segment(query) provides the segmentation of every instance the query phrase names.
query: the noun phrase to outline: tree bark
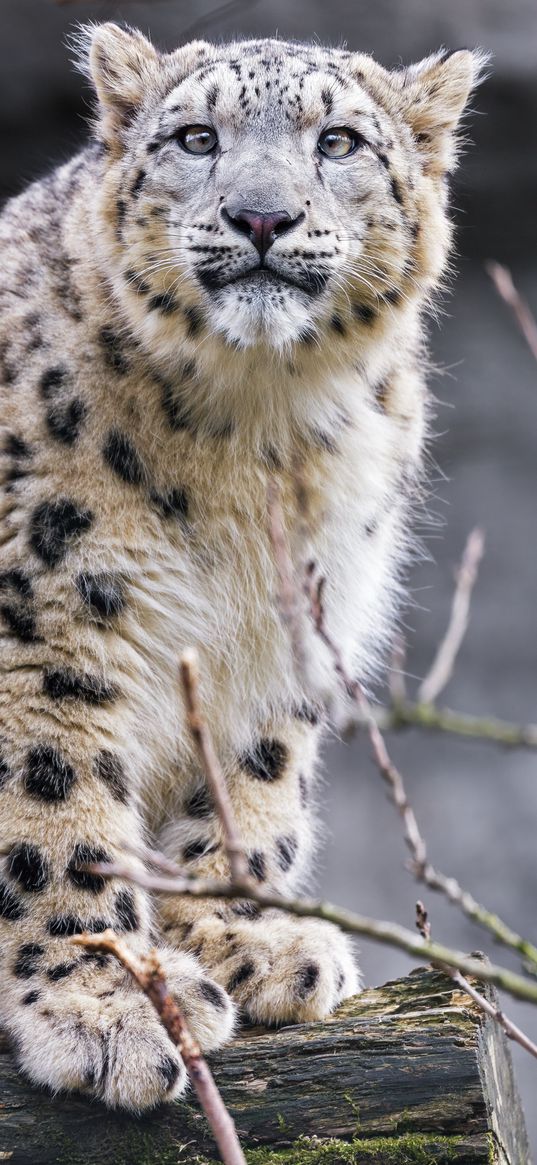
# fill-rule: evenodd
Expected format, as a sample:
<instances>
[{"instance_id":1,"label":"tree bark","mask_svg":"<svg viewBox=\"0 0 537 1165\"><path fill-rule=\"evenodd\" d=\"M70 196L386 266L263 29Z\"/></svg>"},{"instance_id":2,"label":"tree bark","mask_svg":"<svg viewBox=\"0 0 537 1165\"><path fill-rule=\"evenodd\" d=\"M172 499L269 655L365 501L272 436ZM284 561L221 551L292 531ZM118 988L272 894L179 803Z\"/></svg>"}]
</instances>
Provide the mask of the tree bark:
<instances>
[{"instance_id":1,"label":"tree bark","mask_svg":"<svg viewBox=\"0 0 537 1165\"><path fill-rule=\"evenodd\" d=\"M531 1165L527 1139L505 1034L442 974L422 968L405 978L368 991L347 1002L327 1021L267 1032L260 1029L246 1031L210 1060L215 1079L234 1118L249 1165L473 1165ZM110 1111L81 1097L52 1097L26 1083L18 1074L6 1044L0 1051L0 1161L16 1165L213 1165L218 1158L203 1116L192 1099L163 1107L139 1119Z\"/></svg>"}]
</instances>

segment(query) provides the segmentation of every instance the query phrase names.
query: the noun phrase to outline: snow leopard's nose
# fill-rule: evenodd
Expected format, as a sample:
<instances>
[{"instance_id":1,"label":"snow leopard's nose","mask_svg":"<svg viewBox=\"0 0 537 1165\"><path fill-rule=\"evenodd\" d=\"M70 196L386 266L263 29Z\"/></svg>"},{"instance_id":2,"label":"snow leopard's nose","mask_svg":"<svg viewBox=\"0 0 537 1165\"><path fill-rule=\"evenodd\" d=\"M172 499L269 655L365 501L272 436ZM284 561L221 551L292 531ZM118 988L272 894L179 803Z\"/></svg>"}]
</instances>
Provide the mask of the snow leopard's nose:
<instances>
[{"instance_id":1,"label":"snow leopard's nose","mask_svg":"<svg viewBox=\"0 0 537 1165\"><path fill-rule=\"evenodd\" d=\"M232 228L247 236L256 248L262 259L269 249L280 236L289 232L305 218L303 213L294 219L285 211L266 213L242 209L232 215L224 209L223 214L225 219Z\"/></svg>"}]
</instances>

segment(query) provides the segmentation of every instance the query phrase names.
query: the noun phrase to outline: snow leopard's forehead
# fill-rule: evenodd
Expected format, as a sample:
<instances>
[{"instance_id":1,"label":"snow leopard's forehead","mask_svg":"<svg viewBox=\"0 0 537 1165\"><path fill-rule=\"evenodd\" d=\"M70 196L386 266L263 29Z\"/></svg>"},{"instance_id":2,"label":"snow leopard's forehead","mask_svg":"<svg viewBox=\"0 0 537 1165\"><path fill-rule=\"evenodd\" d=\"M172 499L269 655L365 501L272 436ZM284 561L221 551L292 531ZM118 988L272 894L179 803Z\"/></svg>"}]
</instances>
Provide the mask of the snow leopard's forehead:
<instances>
[{"instance_id":1,"label":"snow leopard's forehead","mask_svg":"<svg viewBox=\"0 0 537 1165\"><path fill-rule=\"evenodd\" d=\"M338 114L374 114L377 103L367 87L365 71L352 68L353 55L347 51L271 40L232 43L220 48L209 46L199 50L199 64L167 95L164 108L172 115L183 109L186 101L208 116L219 116L235 127L247 124L252 130L261 126L274 131L279 127L283 131L304 130Z\"/></svg>"}]
</instances>

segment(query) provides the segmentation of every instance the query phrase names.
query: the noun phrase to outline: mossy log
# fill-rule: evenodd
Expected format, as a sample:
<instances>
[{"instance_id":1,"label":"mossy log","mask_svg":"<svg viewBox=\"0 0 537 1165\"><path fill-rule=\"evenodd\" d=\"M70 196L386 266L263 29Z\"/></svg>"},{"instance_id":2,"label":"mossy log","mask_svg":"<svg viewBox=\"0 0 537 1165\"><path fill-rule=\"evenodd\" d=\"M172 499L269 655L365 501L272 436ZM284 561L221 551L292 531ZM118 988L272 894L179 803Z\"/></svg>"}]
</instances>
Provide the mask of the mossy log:
<instances>
[{"instance_id":1,"label":"mossy log","mask_svg":"<svg viewBox=\"0 0 537 1165\"><path fill-rule=\"evenodd\" d=\"M502 1030L440 973L421 969L405 978L368 991L349 1001L328 1021L271 1031L246 1031L210 1061L224 1100L234 1116L249 1165L473 1165L531 1165L524 1122L514 1082L510 1056ZM0 1055L0 1161L16 1165L213 1165L218 1157L203 1117L193 1100L165 1106L139 1119L110 1111L81 1097L51 1097L21 1080L6 1045Z\"/></svg>"}]
</instances>

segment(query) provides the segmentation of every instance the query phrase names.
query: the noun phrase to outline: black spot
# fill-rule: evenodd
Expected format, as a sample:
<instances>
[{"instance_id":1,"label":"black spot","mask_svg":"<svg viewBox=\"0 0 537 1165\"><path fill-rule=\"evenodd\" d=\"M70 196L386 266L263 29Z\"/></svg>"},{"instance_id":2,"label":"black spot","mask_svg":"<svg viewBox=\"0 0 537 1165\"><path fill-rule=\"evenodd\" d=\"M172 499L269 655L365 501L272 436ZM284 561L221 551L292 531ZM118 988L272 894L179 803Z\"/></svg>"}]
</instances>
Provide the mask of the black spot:
<instances>
[{"instance_id":1,"label":"black spot","mask_svg":"<svg viewBox=\"0 0 537 1165\"><path fill-rule=\"evenodd\" d=\"M170 427L173 431L190 430L194 429L194 423L191 415L186 405L177 394L173 385L163 380L159 381L162 391L162 404ZM194 366L192 366L192 375L194 375Z\"/></svg>"},{"instance_id":2,"label":"black spot","mask_svg":"<svg viewBox=\"0 0 537 1165\"><path fill-rule=\"evenodd\" d=\"M222 276L218 269L215 270L210 267L198 267L196 271L196 276L201 285L209 292L213 292L222 288Z\"/></svg>"},{"instance_id":3,"label":"black spot","mask_svg":"<svg viewBox=\"0 0 537 1165\"><path fill-rule=\"evenodd\" d=\"M304 701L292 711L295 718L312 726L316 726L320 720L320 713L319 708L308 702Z\"/></svg>"},{"instance_id":4,"label":"black spot","mask_svg":"<svg viewBox=\"0 0 537 1165\"><path fill-rule=\"evenodd\" d=\"M18 459L23 459L31 457L31 450L27 443L18 435L12 433L7 436L4 447L5 453L9 456Z\"/></svg>"},{"instance_id":5,"label":"black spot","mask_svg":"<svg viewBox=\"0 0 537 1165\"><path fill-rule=\"evenodd\" d=\"M103 968L109 966L111 961L111 956L101 952L88 950L82 956L84 960L92 960L99 968Z\"/></svg>"},{"instance_id":6,"label":"black spot","mask_svg":"<svg viewBox=\"0 0 537 1165\"><path fill-rule=\"evenodd\" d=\"M402 297L401 290L394 288L389 290L384 294L384 298L386 302L390 303L391 305L396 306L400 304Z\"/></svg>"},{"instance_id":7,"label":"black spot","mask_svg":"<svg viewBox=\"0 0 537 1165\"><path fill-rule=\"evenodd\" d=\"M107 620L119 615L125 605L125 593L123 581L119 576L111 572L102 571L95 574L87 573L80 573L75 580L76 587L83 601L93 616L100 620Z\"/></svg>"},{"instance_id":8,"label":"black spot","mask_svg":"<svg viewBox=\"0 0 537 1165\"><path fill-rule=\"evenodd\" d=\"M199 838L189 843L184 847L182 855L184 860L187 861L193 860L198 858L213 851L215 847L210 847L207 839Z\"/></svg>"},{"instance_id":9,"label":"black spot","mask_svg":"<svg viewBox=\"0 0 537 1165\"><path fill-rule=\"evenodd\" d=\"M390 179L391 185L391 189L392 195L394 199L399 205L403 205L403 197L400 185L396 177L392 175Z\"/></svg>"},{"instance_id":10,"label":"black spot","mask_svg":"<svg viewBox=\"0 0 537 1165\"><path fill-rule=\"evenodd\" d=\"M77 965L76 962L67 963L63 962L47 970L46 972L48 979L54 982L62 979L70 975Z\"/></svg>"},{"instance_id":11,"label":"black spot","mask_svg":"<svg viewBox=\"0 0 537 1165\"><path fill-rule=\"evenodd\" d=\"M387 406L391 385L390 378L384 378L374 386L375 403L379 410L385 413Z\"/></svg>"},{"instance_id":12,"label":"black spot","mask_svg":"<svg viewBox=\"0 0 537 1165\"><path fill-rule=\"evenodd\" d=\"M390 166L390 161L387 155L381 151L377 151L377 155L378 159L383 166L388 170Z\"/></svg>"},{"instance_id":13,"label":"black spot","mask_svg":"<svg viewBox=\"0 0 537 1165\"><path fill-rule=\"evenodd\" d=\"M239 760L240 766L252 776L260 780L271 781L280 778L283 774L289 755L286 745L274 739L260 739L254 750L243 755Z\"/></svg>"},{"instance_id":14,"label":"black spot","mask_svg":"<svg viewBox=\"0 0 537 1165\"><path fill-rule=\"evenodd\" d=\"M129 798L129 793L126 773L121 758L114 752L107 750L101 750L96 756L94 762L94 772L105 784L114 798L119 802L125 804Z\"/></svg>"},{"instance_id":15,"label":"black spot","mask_svg":"<svg viewBox=\"0 0 537 1165\"><path fill-rule=\"evenodd\" d=\"M19 898L15 894L9 886L2 880L0 880L0 917L10 921L17 921L23 918L25 914L25 909Z\"/></svg>"},{"instance_id":16,"label":"black spot","mask_svg":"<svg viewBox=\"0 0 537 1165\"><path fill-rule=\"evenodd\" d=\"M286 871L290 868L294 861L298 850L298 842L295 835L290 835L277 838L276 843L277 857L278 863L282 871Z\"/></svg>"},{"instance_id":17,"label":"black spot","mask_svg":"<svg viewBox=\"0 0 537 1165\"><path fill-rule=\"evenodd\" d=\"M169 293L155 294L149 301L148 306L150 311L158 311L163 314L166 315L174 314L178 309L178 305L173 296Z\"/></svg>"},{"instance_id":18,"label":"black spot","mask_svg":"<svg viewBox=\"0 0 537 1165\"><path fill-rule=\"evenodd\" d=\"M274 446L270 445L264 447L262 451L262 458L267 467L273 472L277 472L283 470L283 464L280 456L277 450Z\"/></svg>"},{"instance_id":19,"label":"black spot","mask_svg":"<svg viewBox=\"0 0 537 1165\"><path fill-rule=\"evenodd\" d=\"M309 963L301 967L296 974L295 979L295 989L297 997L302 1000L311 994L318 982L320 974L320 970L318 965L314 963Z\"/></svg>"},{"instance_id":20,"label":"black spot","mask_svg":"<svg viewBox=\"0 0 537 1165\"><path fill-rule=\"evenodd\" d=\"M238 902L231 907L231 911L235 916L252 919L258 919L261 915L261 909L255 902L249 901L245 901L243 902Z\"/></svg>"},{"instance_id":21,"label":"black spot","mask_svg":"<svg viewBox=\"0 0 537 1165\"><path fill-rule=\"evenodd\" d=\"M141 191L144 181L145 181L146 173L144 169L141 169L138 173L131 187L131 193L132 197L136 198Z\"/></svg>"},{"instance_id":22,"label":"black spot","mask_svg":"<svg viewBox=\"0 0 537 1165\"><path fill-rule=\"evenodd\" d=\"M134 895L131 890L123 889L117 893L115 901L115 907L119 929L130 932L135 931L139 928L139 920L135 905Z\"/></svg>"},{"instance_id":23,"label":"black spot","mask_svg":"<svg viewBox=\"0 0 537 1165\"><path fill-rule=\"evenodd\" d=\"M24 779L24 786L27 793L49 802L63 801L67 798L76 779L75 771L63 758L57 750L47 745L36 745L29 751L26 764L26 771Z\"/></svg>"},{"instance_id":24,"label":"black spot","mask_svg":"<svg viewBox=\"0 0 537 1165\"><path fill-rule=\"evenodd\" d=\"M44 889L50 879L50 865L38 847L32 844L24 842L17 845L12 849L7 860L7 868L10 875L18 881L25 890L37 892Z\"/></svg>"},{"instance_id":25,"label":"black spot","mask_svg":"<svg viewBox=\"0 0 537 1165\"><path fill-rule=\"evenodd\" d=\"M69 371L65 366L59 366L45 370L40 379L39 385L41 394L44 399L48 401L55 394L58 389L61 389L70 384L71 378Z\"/></svg>"},{"instance_id":26,"label":"black spot","mask_svg":"<svg viewBox=\"0 0 537 1165\"><path fill-rule=\"evenodd\" d=\"M177 1080L180 1073L180 1068L177 1062L170 1057L166 1056L161 1059L157 1065L157 1069L164 1082L166 1092L170 1091Z\"/></svg>"},{"instance_id":27,"label":"black spot","mask_svg":"<svg viewBox=\"0 0 537 1165\"><path fill-rule=\"evenodd\" d=\"M129 370L129 364L122 350L120 340L117 334L111 328L105 327L99 331L99 339L103 352L106 364L116 372L121 375L125 375Z\"/></svg>"},{"instance_id":28,"label":"black spot","mask_svg":"<svg viewBox=\"0 0 537 1165\"><path fill-rule=\"evenodd\" d=\"M36 628L35 616L31 611L22 607L6 603L0 604L0 613L9 631L21 641L27 643L34 642L38 639Z\"/></svg>"},{"instance_id":29,"label":"black spot","mask_svg":"<svg viewBox=\"0 0 537 1165\"><path fill-rule=\"evenodd\" d=\"M324 88L321 92L321 99L323 102L325 113L328 117L332 111L333 107L333 98L331 93L329 89Z\"/></svg>"},{"instance_id":30,"label":"black spot","mask_svg":"<svg viewBox=\"0 0 537 1165\"><path fill-rule=\"evenodd\" d=\"M73 445L78 438L82 424L87 414L87 409L85 404L80 398L76 398L63 405L49 409L46 415L47 426L52 436L64 444Z\"/></svg>"},{"instance_id":31,"label":"black spot","mask_svg":"<svg viewBox=\"0 0 537 1165\"><path fill-rule=\"evenodd\" d=\"M204 784L196 788L186 804L185 811L188 816L196 818L202 818L210 816L213 811L213 804L208 787Z\"/></svg>"},{"instance_id":32,"label":"black spot","mask_svg":"<svg viewBox=\"0 0 537 1165\"><path fill-rule=\"evenodd\" d=\"M204 318L200 309L195 306L188 306L183 309L188 324L187 335L188 337L192 338L199 334L204 322Z\"/></svg>"},{"instance_id":33,"label":"black spot","mask_svg":"<svg viewBox=\"0 0 537 1165\"><path fill-rule=\"evenodd\" d=\"M78 673L68 668L46 668L44 672L43 689L44 694L54 700L75 699L95 706L112 701L117 697L118 691L115 685L108 683L99 677L86 673Z\"/></svg>"},{"instance_id":34,"label":"black spot","mask_svg":"<svg viewBox=\"0 0 537 1165\"><path fill-rule=\"evenodd\" d=\"M118 199L116 206L116 235L119 241L122 241L122 232L125 221L127 208L124 199Z\"/></svg>"},{"instance_id":35,"label":"black spot","mask_svg":"<svg viewBox=\"0 0 537 1165\"><path fill-rule=\"evenodd\" d=\"M135 485L141 484L146 479L146 470L141 458L128 438L117 429L112 429L108 435L103 451L105 460L109 467L124 481L128 484Z\"/></svg>"},{"instance_id":36,"label":"black spot","mask_svg":"<svg viewBox=\"0 0 537 1165\"><path fill-rule=\"evenodd\" d=\"M299 783L300 799L302 807L304 808L308 805L309 795L308 785L304 775L300 773L299 778Z\"/></svg>"},{"instance_id":37,"label":"black spot","mask_svg":"<svg viewBox=\"0 0 537 1165\"><path fill-rule=\"evenodd\" d=\"M341 992L344 986L345 982L345 975L341 967L337 968L336 990L339 994Z\"/></svg>"},{"instance_id":38,"label":"black spot","mask_svg":"<svg viewBox=\"0 0 537 1165\"><path fill-rule=\"evenodd\" d=\"M34 1003L40 998L40 992L36 990L31 990L24 995L21 1000L22 1004L27 1005Z\"/></svg>"},{"instance_id":39,"label":"black spot","mask_svg":"<svg viewBox=\"0 0 537 1165\"><path fill-rule=\"evenodd\" d=\"M353 315L359 320L364 323L369 324L373 323L377 314L373 308L367 305L355 303L353 305Z\"/></svg>"},{"instance_id":40,"label":"black spot","mask_svg":"<svg viewBox=\"0 0 537 1165\"><path fill-rule=\"evenodd\" d=\"M332 435L320 429L316 428L311 431L311 436L317 447L331 454L335 454L338 450L337 445Z\"/></svg>"},{"instance_id":41,"label":"black spot","mask_svg":"<svg viewBox=\"0 0 537 1165\"><path fill-rule=\"evenodd\" d=\"M342 336L346 335L346 330L345 325L340 315L336 313L332 317L330 322L332 329Z\"/></svg>"},{"instance_id":42,"label":"black spot","mask_svg":"<svg viewBox=\"0 0 537 1165\"><path fill-rule=\"evenodd\" d=\"M0 590L8 589L12 589L23 598L32 598L32 588L30 580L26 574L18 568L14 568L0 573Z\"/></svg>"},{"instance_id":43,"label":"black spot","mask_svg":"<svg viewBox=\"0 0 537 1165\"><path fill-rule=\"evenodd\" d=\"M29 470L19 463L14 463L8 470L4 476L5 489L7 493L14 492L15 485L18 482L29 476Z\"/></svg>"},{"instance_id":44,"label":"black spot","mask_svg":"<svg viewBox=\"0 0 537 1165\"><path fill-rule=\"evenodd\" d=\"M189 500L187 492L181 488L177 488L164 495L158 494L156 491L152 491L150 496L153 503L159 511L162 516L166 518L177 518L181 520L186 520L188 516L189 506Z\"/></svg>"},{"instance_id":45,"label":"black spot","mask_svg":"<svg viewBox=\"0 0 537 1165\"><path fill-rule=\"evenodd\" d=\"M129 286L134 288L137 293L141 295L146 295L150 293L151 287L149 283L144 280L142 276L137 273L134 269L128 269L125 273L125 280Z\"/></svg>"},{"instance_id":46,"label":"black spot","mask_svg":"<svg viewBox=\"0 0 537 1165\"><path fill-rule=\"evenodd\" d=\"M72 883L79 888L95 893L101 892L105 885L105 878L101 875L82 870L78 867L96 863L106 863L112 860L110 856L104 848L97 846L92 846L86 843L76 843L73 852L67 867L67 876Z\"/></svg>"},{"instance_id":47,"label":"black spot","mask_svg":"<svg viewBox=\"0 0 537 1165\"><path fill-rule=\"evenodd\" d=\"M61 498L52 502L44 502L37 506L31 517L29 538L32 549L48 567L54 567L65 557L69 545L75 538L88 530L94 520L91 511L81 508L68 498Z\"/></svg>"},{"instance_id":48,"label":"black spot","mask_svg":"<svg viewBox=\"0 0 537 1165\"><path fill-rule=\"evenodd\" d=\"M2 753L0 751L0 790L12 776L11 772L6 760Z\"/></svg>"},{"instance_id":49,"label":"black spot","mask_svg":"<svg viewBox=\"0 0 537 1165\"><path fill-rule=\"evenodd\" d=\"M266 859L264 854L259 851L252 851L248 858L248 867L249 873L259 881L263 881L266 875Z\"/></svg>"},{"instance_id":50,"label":"black spot","mask_svg":"<svg viewBox=\"0 0 537 1165\"><path fill-rule=\"evenodd\" d=\"M198 985L199 991L202 996L206 1000L218 1010L225 1010L227 1006L226 998L222 989L217 984L210 980L201 980Z\"/></svg>"},{"instance_id":51,"label":"black spot","mask_svg":"<svg viewBox=\"0 0 537 1165\"><path fill-rule=\"evenodd\" d=\"M19 948L13 970L15 977L26 979L32 977L38 970L41 957L45 952L45 948L37 943L30 942L23 945Z\"/></svg>"},{"instance_id":52,"label":"black spot","mask_svg":"<svg viewBox=\"0 0 537 1165\"><path fill-rule=\"evenodd\" d=\"M251 978L255 971L255 965L250 961L246 961L233 973L227 985L227 992L230 994L241 984Z\"/></svg>"},{"instance_id":53,"label":"black spot","mask_svg":"<svg viewBox=\"0 0 537 1165\"><path fill-rule=\"evenodd\" d=\"M67 937L85 932L90 933L101 933L107 929L112 927L112 923L108 920L100 918L96 918L82 919L81 917L67 914L62 914L52 917L49 921L47 927L48 932L51 936L58 937Z\"/></svg>"}]
</instances>

